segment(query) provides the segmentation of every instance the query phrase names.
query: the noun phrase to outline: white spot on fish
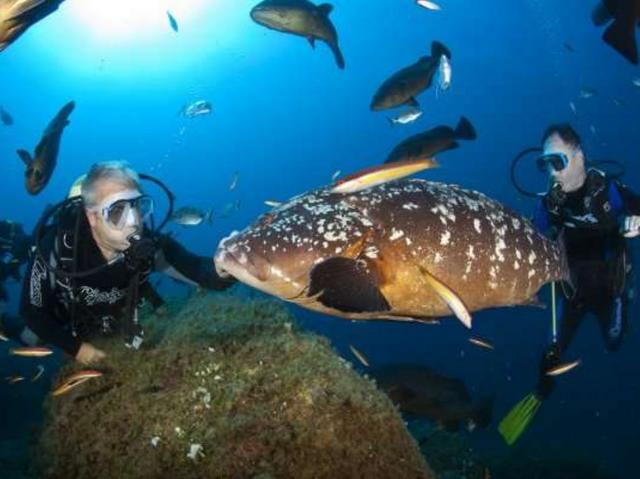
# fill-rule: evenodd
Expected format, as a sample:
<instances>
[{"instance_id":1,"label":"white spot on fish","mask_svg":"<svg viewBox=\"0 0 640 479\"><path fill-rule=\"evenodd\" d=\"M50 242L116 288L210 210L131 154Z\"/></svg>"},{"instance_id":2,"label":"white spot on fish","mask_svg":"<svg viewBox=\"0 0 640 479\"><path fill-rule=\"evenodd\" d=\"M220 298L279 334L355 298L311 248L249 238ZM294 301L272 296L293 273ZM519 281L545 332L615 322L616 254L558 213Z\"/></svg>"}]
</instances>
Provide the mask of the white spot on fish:
<instances>
[{"instance_id":1,"label":"white spot on fish","mask_svg":"<svg viewBox=\"0 0 640 479\"><path fill-rule=\"evenodd\" d=\"M517 260L513 262L515 263L514 264L513 266L515 270L519 270L520 266L519 262Z\"/></svg>"},{"instance_id":2,"label":"white spot on fish","mask_svg":"<svg viewBox=\"0 0 640 479\"><path fill-rule=\"evenodd\" d=\"M522 259L522 255L519 249L516 249L515 252L516 256L518 260Z\"/></svg>"},{"instance_id":3,"label":"white spot on fish","mask_svg":"<svg viewBox=\"0 0 640 479\"><path fill-rule=\"evenodd\" d=\"M440 263L443 259L442 255L438 252L435 255L434 259L434 263Z\"/></svg>"},{"instance_id":4,"label":"white spot on fish","mask_svg":"<svg viewBox=\"0 0 640 479\"><path fill-rule=\"evenodd\" d=\"M402 208L410 211L413 210L419 209L419 205L418 205L414 203L410 202L403 205Z\"/></svg>"},{"instance_id":5,"label":"white spot on fish","mask_svg":"<svg viewBox=\"0 0 640 479\"><path fill-rule=\"evenodd\" d=\"M448 230L441 235L440 244L440 245L445 246L449 244L451 236L451 232Z\"/></svg>"},{"instance_id":6,"label":"white spot on fish","mask_svg":"<svg viewBox=\"0 0 640 479\"><path fill-rule=\"evenodd\" d=\"M502 250L506 249L506 245L503 239L499 238L496 244L495 251L497 257L500 262L504 262L505 258L502 252Z\"/></svg>"},{"instance_id":7,"label":"white spot on fish","mask_svg":"<svg viewBox=\"0 0 640 479\"><path fill-rule=\"evenodd\" d=\"M480 220L476 218L475 220L474 218L474 227L478 234L481 234L481 225Z\"/></svg>"},{"instance_id":8,"label":"white spot on fish","mask_svg":"<svg viewBox=\"0 0 640 479\"><path fill-rule=\"evenodd\" d=\"M474 247L473 245L469 245L468 248L467 253L466 253L468 258L472 260L476 259L476 257L474 251Z\"/></svg>"},{"instance_id":9,"label":"white spot on fish","mask_svg":"<svg viewBox=\"0 0 640 479\"><path fill-rule=\"evenodd\" d=\"M400 230L395 229L397 228L392 228L392 233L389 240L394 241L404 236L404 231Z\"/></svg>"},{"instance_id":10,"label":"white spot on fish","mask_svg":"<svg viewBox=\"0 0 640 479\"><path fill-rule=\"evenodd\" d=\"M537 256L536 256L535 252L532 251L529 256L528 259L529 264L532 266L535 261Z\"/></svg>"},{"instance_id":11,"label":"white spot on fish","mask_svg":"<svg viewBox=\"0 0 640 479\"><path fill-rule=\"evenodd\" d=\"M536 273L537 272L533 269L529 271L528 275L528 279L531 279Z\"/></svg>"}]
</instances>

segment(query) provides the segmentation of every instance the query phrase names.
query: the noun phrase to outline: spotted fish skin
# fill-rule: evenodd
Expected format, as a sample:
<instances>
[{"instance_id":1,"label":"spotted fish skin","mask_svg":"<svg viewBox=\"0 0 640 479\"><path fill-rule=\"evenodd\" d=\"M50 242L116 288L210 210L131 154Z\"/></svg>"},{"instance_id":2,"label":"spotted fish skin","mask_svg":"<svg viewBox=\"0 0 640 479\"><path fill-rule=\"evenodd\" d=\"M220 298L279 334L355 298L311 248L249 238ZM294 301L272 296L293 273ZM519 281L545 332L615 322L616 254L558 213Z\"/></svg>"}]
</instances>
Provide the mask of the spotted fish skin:
<instances>
[{"instance_id":1,"label":"spotted fish skin","mask_svg":"<svg viewBox=\"0 0 640 479\"><path fill-rule=\"evenodd\" d=\"M470 311L530 303L544 283L569 278L562 248L536 231L528 220L481 193L465 189L459 186L414 179L388 183L352 194L332 194L328 188L318 189L296 197L262 217L243 231L222 241L216 254L216 264L243 282L278 297L298 301L305 307L333 315L356 319L378 319L431 318L451 315L451 310L425 280L425 271L449 287ZM312 281L314 269L335 257L352 259L358 266L356 270L378 287L387 307L377 311L347 310L314 298ZM337 284L351 287L357 297L358 288L351 284L349 274L338 274L331 279Z\"/></svg>"}]
</instances>

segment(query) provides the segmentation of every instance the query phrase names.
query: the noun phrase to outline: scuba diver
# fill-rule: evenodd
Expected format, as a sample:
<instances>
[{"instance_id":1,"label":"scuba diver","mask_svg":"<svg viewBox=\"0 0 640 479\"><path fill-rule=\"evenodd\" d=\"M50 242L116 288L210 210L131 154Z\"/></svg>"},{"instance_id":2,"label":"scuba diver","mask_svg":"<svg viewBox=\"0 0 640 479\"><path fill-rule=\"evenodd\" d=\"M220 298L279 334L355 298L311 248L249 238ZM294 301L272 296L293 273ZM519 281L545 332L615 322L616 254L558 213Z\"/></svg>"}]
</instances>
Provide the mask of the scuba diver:
<instances>
[{"instance_id":1,"label":"scuba diver","mask_svg":"<svg viewBox=\"0 0 640 479\"><path fill-rule=\"evenodd\" d=\"M28 261L31 244L31 237L24 233L22 225L8 220L0 220L0 318L3 318L8 298L7 292L4 287L4 283L7 279L12 278L16 281L21 281L20 267Z\"/></svg>"},{"instance_id":2,"label":"scuba diver","mask_svg":"<svg viewBox=\"0 0 640 479\"><path fill-rule=\"evenodd\" d=\"M560 239L564 244L571 273L571 285L562 285L563 293L558 312L552 311L554 319L550 342L540 361L537 388L517 404L501 422L498 430L508 444L513 444L524 431L542 403L554 390L554 378L547 373L558 365L587 313L593 313L598 320L606 348L611 351L619 349L626 331L628 304L633 296L631 263L625 239L640 236L640 198L623 185L596 168L585 169L586 161L579 136L568 123L549 126L542 137L543 151L537 162L539 168L549 174L549 190L539 200L534 213L534 223L538 229L549 236ZM556 313L560 319L560 324L556 325ZM555 305L555 284L552 291Z\"/></svg>"},{"instance_id":3,"label":"scuba diver","mask_svg":"<svg viewBox=\"0 0 640 479\"><path fill-rule=\"evenodd\" d=\"M105 353L90 343L92 338L124 331L126 346L139 349L144 335L138 320L137 310L141 298L149 299L155 309L163 303L148 281L150 273L156 271L165 273L174 278L212 290L224 290L235 281L218 273L212 259L191 254L169 236L158 233L171 214L173 200L171 194L161 182L145 175L139 175L121 162L106 162L93 165L85 177L77 181L68 199L47 211L40 220L34 234L35 256L25 275L20 311L28 329L42 342L57 346L83 364L90 364L105 358ZM153 199L141 190L140 179L150 180L163 188L169 197L170 207L164 222L157 229L153 229ZM53 218L52 225L46 222Z\"/></svg>"}]
</instances>

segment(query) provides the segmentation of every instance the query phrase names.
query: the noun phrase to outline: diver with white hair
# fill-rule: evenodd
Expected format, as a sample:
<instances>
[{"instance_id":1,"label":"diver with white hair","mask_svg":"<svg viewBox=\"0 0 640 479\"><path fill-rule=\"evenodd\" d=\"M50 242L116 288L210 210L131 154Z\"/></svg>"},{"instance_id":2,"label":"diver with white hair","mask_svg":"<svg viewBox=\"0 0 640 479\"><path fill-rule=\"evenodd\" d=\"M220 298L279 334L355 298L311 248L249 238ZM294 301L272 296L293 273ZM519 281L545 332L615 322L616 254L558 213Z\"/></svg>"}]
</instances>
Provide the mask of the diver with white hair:
<instances>
[{"instance_id":1,"label":"diver with white hair","mask_svg":"<svg viewBox=\"0 0 640 479\"><path fill-rule=\"evenodd\" d=\"M121 162L96 163L70 194L70 198L44 214L34 232L35 256L25 275L20 312L28 328L41 342L59 347L82 364L92 364L104 358L106 354L90 342L96 336L124 332L126 345L138 349L143 341L144 333L138 321L137 309L142 298L149 299L156 308L163 302L149 283L149 275L155 271L166 273L175 278L210 290L223 290L233 284L233 278L219 276L211 258L191 254L168 235L159 232L169 215L158 229L153 226L154 201L141 189L140 178L153 181L164 189L172 203L172 196L163 184L154 178L138 174Z\"/></svg>"}]
</instances>

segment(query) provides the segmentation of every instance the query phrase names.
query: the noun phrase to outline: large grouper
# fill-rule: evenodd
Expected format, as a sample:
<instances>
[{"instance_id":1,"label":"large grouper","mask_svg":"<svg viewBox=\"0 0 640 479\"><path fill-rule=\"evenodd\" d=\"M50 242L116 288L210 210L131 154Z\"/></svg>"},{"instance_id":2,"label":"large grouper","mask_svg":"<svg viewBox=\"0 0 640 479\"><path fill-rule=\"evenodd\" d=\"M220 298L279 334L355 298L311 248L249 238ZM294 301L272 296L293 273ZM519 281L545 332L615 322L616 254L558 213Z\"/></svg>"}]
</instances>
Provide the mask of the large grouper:
<instances>
[{"instance_id":1,"label":"large grouper","mask_svg":"<svg viewBox=\"0 0 640 479\"><path fill-rule=\"evenodd\" d=\"M330 187L314 190L295 197L264 215L242 232L235 232L220 242L215 257L217 268L260 290L319 312L351 319L385 319L430 322L453 313L468 327L472 327L469 312L487 308L537 303L536 294L545 283L569 279L569 273L562 244L551 241L536 230L528 220L483 194L454 185L415 179L402 179L348 194L334 193Z\"/></svg>"}]
</instances>

